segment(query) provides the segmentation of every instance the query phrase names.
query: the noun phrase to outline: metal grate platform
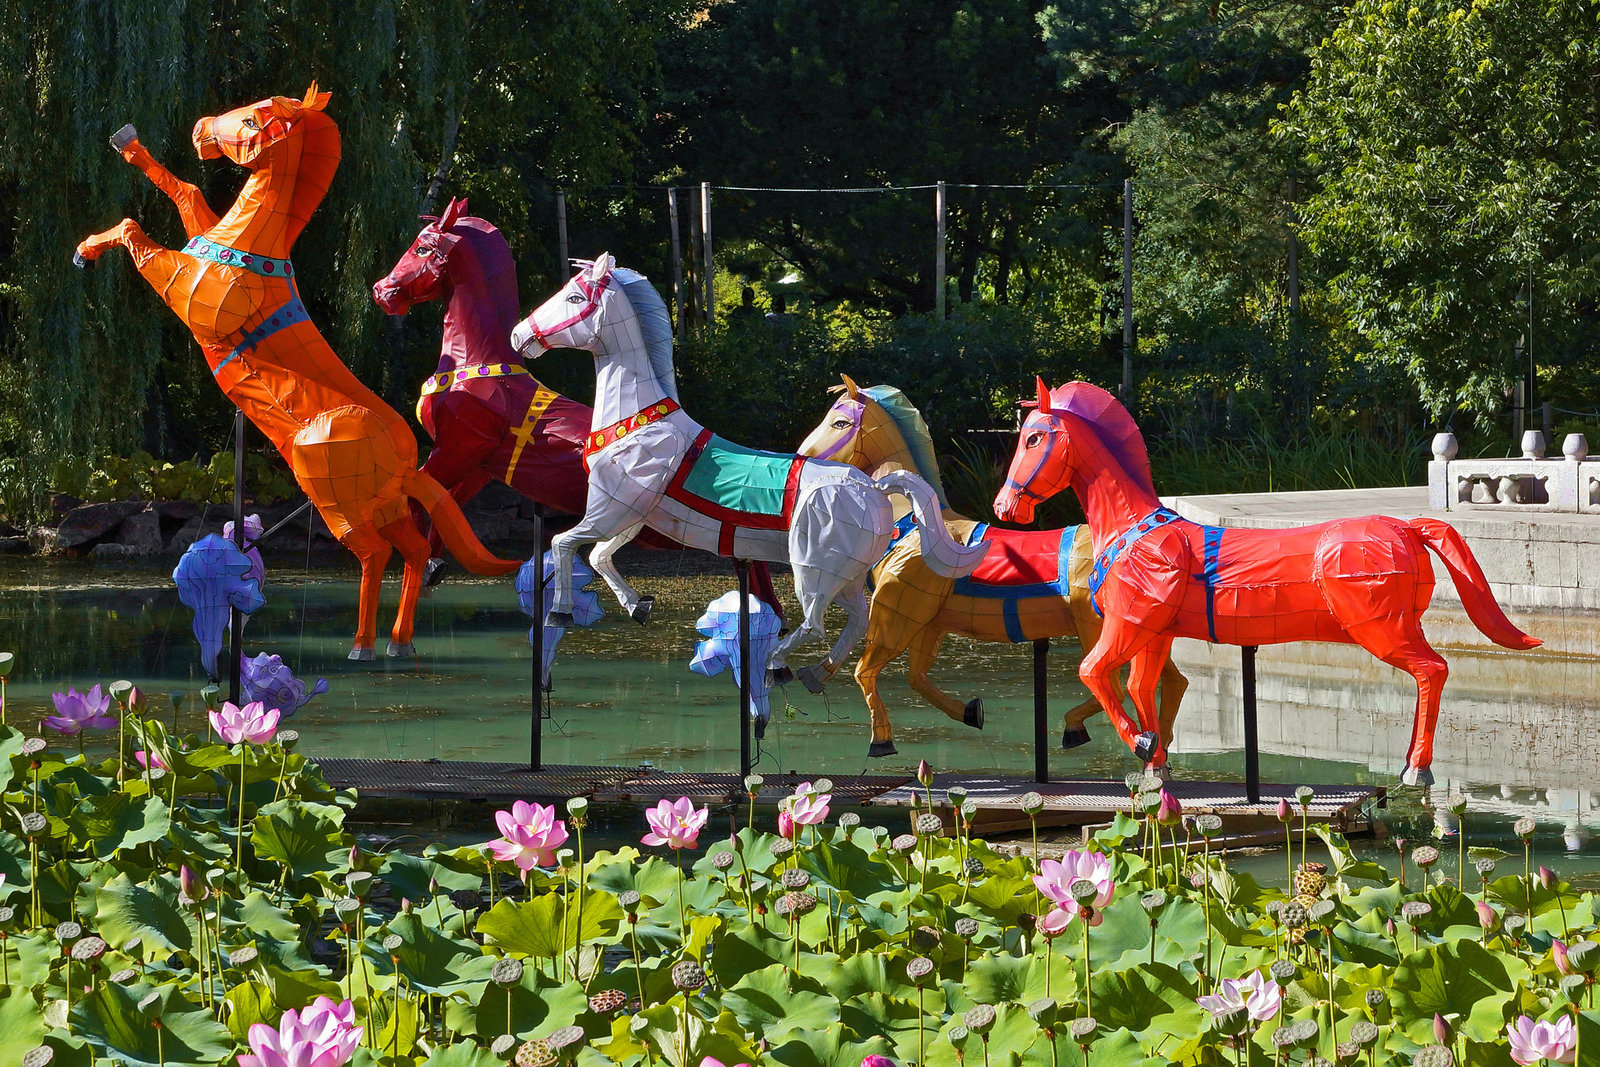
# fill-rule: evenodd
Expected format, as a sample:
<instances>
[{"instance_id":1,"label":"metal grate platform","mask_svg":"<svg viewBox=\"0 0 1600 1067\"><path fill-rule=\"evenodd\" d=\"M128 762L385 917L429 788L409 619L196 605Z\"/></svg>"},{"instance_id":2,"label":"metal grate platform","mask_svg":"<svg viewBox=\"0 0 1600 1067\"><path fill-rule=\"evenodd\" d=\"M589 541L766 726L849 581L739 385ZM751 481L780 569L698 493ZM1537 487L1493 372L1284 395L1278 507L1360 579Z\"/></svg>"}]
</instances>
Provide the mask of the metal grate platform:
<instances>
[{"instance_id":1,"label":"metal grate platform","mask_svg":"<svg viewBox=\"0 0 1600 1067\"><path fill-rule=\"evenodd\" d=\"M734 773L714 772L667 772L653 771L597 790L591 799L601 802L646 802L683 796L702 801L723 801L733 796L743 800L747 796L742 777ZM876 797L906 783L909 779L903 776L866 776L832 776L833 805L843 807L863 806ZM757 804L772 806L791 794L798 784L825 776L792 774L763 774L764 783Z\"/></svg>"},{"instance_id":2,"label":"metal grate platform","mask_svg":"<svg viewBox=\"0 0 1600 1067\"><path fill-rule=\"evenodd\" d=\"M637 773L636 769L578 765L548 766L534 772L526 764L429 760L399 760L339 758L311 758L320 767L329 784L337 788L353 788L368 797L469 800L548 800L590 795L597 789L622 781Z\"/></svg>"}]
</instances>

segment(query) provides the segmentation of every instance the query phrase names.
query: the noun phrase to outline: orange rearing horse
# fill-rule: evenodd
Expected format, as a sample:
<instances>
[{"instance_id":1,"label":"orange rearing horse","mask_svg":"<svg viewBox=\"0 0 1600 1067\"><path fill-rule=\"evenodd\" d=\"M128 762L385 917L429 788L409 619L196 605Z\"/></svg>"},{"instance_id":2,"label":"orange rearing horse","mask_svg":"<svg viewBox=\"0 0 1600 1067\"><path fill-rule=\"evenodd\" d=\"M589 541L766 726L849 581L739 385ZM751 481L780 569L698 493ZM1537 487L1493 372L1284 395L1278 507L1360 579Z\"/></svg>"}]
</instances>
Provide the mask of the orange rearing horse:
<instances>
[{"instance_id":1,"label":"orange rearing horse","mask_svg":"<svg viewBox=\"0 0 1600 1067\"><path fill-rule=\"evenodd\" d=\"M192 140L201 159L228 158L253 172L229 211L219 220L194 185L178 180L139 143L132 127L124 127L111 143L175 202L190 239L183 251L169 250L151 241L131 218L80 243L75 258L81 267L118 243L128 250L138 271L195 334L220 388L278 448L333 533L362 563L358 627L350 659L372 660L381 574L394 548L406 560L399 607L388 655L411 655L415 605L430 550L411 516L409 498L421 503L456 556L477 574L504 574L519 564L491 556L475 538L455 502L432 477L418 471L416 440L406 423L342 363L308 318L298 294L288 253L330 184L341 155L338 128L323 110L329 98L313 84L302 101L279 96L198 121Z\"/></svg>"},{"instance_id":2,"label":"orange rearing horse","mask_svg":"<svg viewBox=\"0 0 1600 1067\"><path fill-rule=\"evenodd\" d=\"M995 499L996 514L1005 521L1027 522L1038 503L1070 485L1086 510L1096 555L1089 591L1105 623L1099 640L1080 665L1079 676L1099 700L1129 747L1155 769L1165 768L1166 752L1157 731L1155 684L1176 636L1248 646L1307 640L1358 644L1386 663L1412 674L1418 687L1413 734L1402 779L1406 784L1430 784L1433 735L1448 667L1424 636L1420 621L1435 586L1429 549L1445 564L1471 621L1490 639L1507 648L1526 651L1541 643L1511 624L1493 598L1480 567L1460 534L1442 520L1365 516L1288 529L1245 529L1201 526L1163 507L1153 489L1144 442L1130 415L1109 393L1088 383L1072 382L1051 391L1037 382L1037 408L1024 423L1004 487ZM1132 661L1128 689L1138 710L1139 734L1112 686L1113 671Z\"/></svg>"}]
</instances>

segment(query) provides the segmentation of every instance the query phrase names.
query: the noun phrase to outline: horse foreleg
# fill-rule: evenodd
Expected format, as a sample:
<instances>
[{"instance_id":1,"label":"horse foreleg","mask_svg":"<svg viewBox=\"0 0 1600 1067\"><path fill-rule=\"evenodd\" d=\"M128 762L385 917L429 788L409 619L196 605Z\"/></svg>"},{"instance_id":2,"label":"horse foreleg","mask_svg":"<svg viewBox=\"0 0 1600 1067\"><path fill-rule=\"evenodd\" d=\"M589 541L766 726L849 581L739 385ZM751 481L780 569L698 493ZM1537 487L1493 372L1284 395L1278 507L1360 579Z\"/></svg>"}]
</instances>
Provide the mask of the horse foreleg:
<instances>
[{"instance_id":1,"label":"horse foreleg","mask_svg":"<svg viewBox=\"0 0 1600 1067\"><path fill-rule=\"evenodd\" d=\"M846 611L846 620L838 638L826 657L818 664L798 671L797 676L811 693L820 693L849 656L867 628L868 618L868 606L862 586L858 584L852 588L843 589L835 593L833 600Z\"/></svg>"},{"instance_id":2,"label":"horse foreleg","mask_svg":"<svg viewBox=\"0 0 1600 1067\"><path fill-rule=\"evenodd\" d=\"M915 635L910 643L907 668L907 681L912 689L949 718L980 729L984 723L981 698L965 704L945 693L931 679L928 673L942 648L947 632L937 625L929 625Z\"/></svg>"},{"instance_id":3,"label":"horse foreleg","mask_svg":"<svg viewBox=\"0 0 1600 1067\"><path fill-rule=\"evenodd\" d=\"M1174 723L1180 709L1181 702L1189 684L1185 675L1179 670L1171 659L1170 652L1161 671L1159 685L1160 733L1163 750L1169 749L1173 738Z\"/></svg>"},{"instance_id":4,"label":"horse foreleg","mask_svg":"<svg viewBox=\"0 0 1600 1067\"><path fill-rule=\"evenodd\" d=\"M599 509L593 509L584 515L577 525L553 537L550 548L553 572L551 606L545 625L570 627L574 624L571 614L574 600L572 571L574 557L579 547L612 537L639 521L631 509L619 506L615 500L606 497ZM591 489L591 501L595 495Z\"/></svg>"},{"instance_id":5,"label":"horse foreleg","mask_svg":"<svg viewBox=\"0 0 1600 1067\"><path fill-rule=\"evenodd\" d=\"M342 540L344 546L359 558L362 573L360 583L358 607L358 625L349 659L359 661L373 661L376 630L376 620L383 572L393 548L372 526L353 527Z\"/></svg>"},{"instance_id":6,"label":"horse foreleg","mask_svg":"<svg viewBox=\"0 0 1600 1067\"><path fill-rule=\"evenodd\" d=\"M1153 634L1123 625L1115 619L1109 619L1097 643L1080 662L1079 676L1103 709L1123 742L1142 759L1148 759L1151 747L1138 736L1135 723L1124 708L1115 672L1136 655L1139 649Z\"/></svg>"},{"instance_id":7,"label":"horse foreleg","mask_svg":"<svg viewBox=\"0 0 1600 1067\"><path fill-rule=\"evenodd\" d=\"M824 594L810 589L807 583L801 582L801 571L796 570L796 592L801 606L802 622L786 637L779 641L769 658L767 665L775 680L781 683L789 674L786 665L790 652L799 645L822 636L824 632L823 626L828 599Z\"/></svg>"},{"instance_id":8,"label":"horse foreleg","mask_svg":"<svg viewBox=\"0 0 1600 1067\"><path fill-rule=\"evenodd\" d=\"M415 654L413 642L415 613L423 577L429 558L429 547L427 541L409 518L403 518L380 529L380 534L404 557L404 567L399 608L386 653L389 657L411 656Z\"/></svg>"},{"instance_id":9,"label":"horse foreleg","mask_svg":"<svg viewBox=\"0 0 1600 1067\"><path fill-rule=\"evenodd\" d=\"M189 257L166 248L150 239L136 221L126 218L115 226L86 238L78 244L75 250L75 261L81 266L98 259L105 251L117 245L125 247L136 266L158 292L165 296L165 282ZM155 277L146 271L147 265L154 265Z\"/></svg>"},{"instance_id":10,"label":"horse foreleg","mask_svg":"<svg viewBox=\"0 0 1600 1067\"><path fill-rule=\"evenodd\" d=\"M600 542L590 551L589 562L591 567L605 582L619 602L625 612L635 621L642 625L648 621L654 602L654 597L643 597L624 579L612 560L616 551L633 540L643 528L643 522L633 525L619 534Z\"/></svg>"},{"instance_id":11,"label":"horse foreleg","mask_svg":"<svg viewBox=\"0 0 1600 1067\"><path fill-rule=\"evenodd\" d=\"M113 136L112 143L126 161L143 172L152 183L172 200L179 213L187 235L192 238L214 227L220 219L209 206L197 186L179 179L157 161L139 141L130 124Z\"/></svg>"},{"instance_id":12,"label":"horse foreleg","mask_svg":"<svg viewBox=\"0 0 1600 1067\"><path fill-rule=\"evenodd\" d=\"M878 619L869 615L869 630L866 646L855 668L854 676L864 696L869 710L871 733L868 755L873 758L896 754L887 706L879 692L878 679L882 669L896 657L904 646L904 642L884 641L879 634Z\"/></svg>"},{"instance_id":13,"label":"horse foreleg","mask_svg":"<svg viewBox=\"0 0 1600 1067\"><path fill-rule=\"evenodd\" d=\"M1145 758L1154 769L1165 768L1167 756L1160 732L1160 722L1156 705L1156 688L1163 667L1169 660L1172 637L1161 636L1146 643L1133 658L1127 689L1137 712L1141 730L1140 739L1145 748L1154 748Z\"/></svg>"}]
</instances>

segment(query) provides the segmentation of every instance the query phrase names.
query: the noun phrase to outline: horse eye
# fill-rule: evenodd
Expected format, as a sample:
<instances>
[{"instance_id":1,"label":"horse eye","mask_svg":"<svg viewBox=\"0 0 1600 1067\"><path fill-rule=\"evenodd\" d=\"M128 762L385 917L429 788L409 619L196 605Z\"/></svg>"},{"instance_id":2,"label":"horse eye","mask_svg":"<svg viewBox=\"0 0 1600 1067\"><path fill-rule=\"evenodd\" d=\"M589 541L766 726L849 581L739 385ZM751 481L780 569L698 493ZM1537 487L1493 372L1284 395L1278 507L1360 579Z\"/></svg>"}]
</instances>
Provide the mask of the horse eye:
<instances>
[{"instance_id":1,"label":"horse eye","mask_svg":"<svg viewBox=\"0 0 1600 1067\"><path fill-rule=\"evenodd\" d=\"M575 304L583 303L586 299L581 293L573 293L568 296L567 301L568 303Z\"/></svg>"},{"instance_id":2,"label":"horse eye","mask_svg":"<svg viewBox=\"0 0 1600 1067\"><path fill-rule=\"evenodd\" d=\"M1034 432L1029 435L1026 444L1026 448L1033 448L1038 446L1042 441L1043 437L1042 433Z\"/></svg>"},{"instance_id":3,"label":"horse eye","mask_svg":"<svg viewBox=\"0 0 1600 1067\"><path fill-rule=\"evenodd\" d=\"M848 428L851 424L850 420L845 418L835 419L833 425L834 427L840 429Z\"/></svg>"},{"instance_id":4,"label":"horse eye","mask_svg":"<svg viewBox=\"0 0 1600 1067\"><path fill-rule=\"evenodd\" d=\"M256 131L259 131L260 128L256 121L252 118L246 118L242 120L242 124L245 128Z\"/></svg>"},{"instance_id":5,"label":"horse eye","mask_svg":"<svg viewBox=\"0 0 1600 1067\"><path fill-rule=\"evenodd\" d=\"M419 247L416 251L416 255L420 258L428 258L434 254L434 249L426 247Z\"/></svg>"}]
</instances>

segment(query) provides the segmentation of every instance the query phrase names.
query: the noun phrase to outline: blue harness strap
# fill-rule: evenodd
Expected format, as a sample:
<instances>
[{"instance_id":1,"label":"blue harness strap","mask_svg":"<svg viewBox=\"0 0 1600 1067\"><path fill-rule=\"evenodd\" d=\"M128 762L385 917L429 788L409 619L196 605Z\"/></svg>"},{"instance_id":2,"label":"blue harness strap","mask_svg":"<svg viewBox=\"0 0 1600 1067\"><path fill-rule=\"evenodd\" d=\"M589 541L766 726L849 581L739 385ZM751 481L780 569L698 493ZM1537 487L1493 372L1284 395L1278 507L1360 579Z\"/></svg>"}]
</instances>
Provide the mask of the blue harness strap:
<instances>
[{"instance_id":1,"label":"blue harness strap","mask_svg":"<svg viewBox=\"0 0 1600 1067\"><path fill-rule=\"evenodd\" d=\"M1090 602L1097 616L1103 617L1104 613L1097 602L1097 594L1109 573L1111 567L1125 550L1153 530L1181 519L1178 514L1165 507L1158 507L1130 527L1097 554L1089 581Z\"/></svg>"},{"instance_id":2,"label":"blue harness strap","mask_svg":"<svg viewBox=\"0 0 1600 1067\"><path fill-rule=\"evenodd\" d=\"M1203 539L1204 567L1202 576L1205 589L1205 600L1208 630L1211 642L1217 642L1215 615L1215 588L1218 576L1220 548L1224 531L1221 527L1205 526Z\"/></svg>"},{"instance_id":3,"label":"blue harness strap","mask_svg":"<svg viewBox=\"0 0 1600 1067\"><path fill-rule=\"evenodd\" d=\"M300 299L293 278L293 266L289 260L266 257L217 244L202 236L196 236L187 243L183 251L195 258L246 270L261 276L282 278L288 283L290 294L289 300L269 314L262 322L242 336L240 341L233 349L213 370L214 376L230 363L275 333L301 322L309 321L309 316Z\"/></svg>"},{"instance_id":4,"label":"blue harness strap","mask_svg":"<svg viewBox=\"0 0 1600 1067\"><path fill-rule=\"evenodd\" d=\"M262 322L242 336L240 341L233 349L213 370L214 375L219 374L222 369L238 357L254 348L267 338L280 331L301 322L309 321L309 317L291 281L291 297L289 301L274 311Z\"/></svg>"}]
</instances>

